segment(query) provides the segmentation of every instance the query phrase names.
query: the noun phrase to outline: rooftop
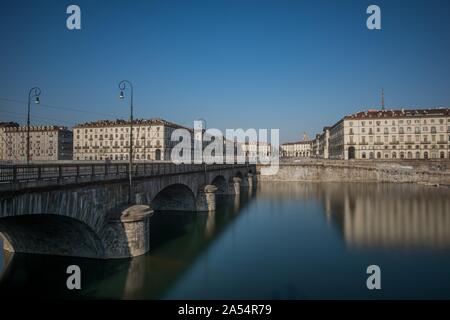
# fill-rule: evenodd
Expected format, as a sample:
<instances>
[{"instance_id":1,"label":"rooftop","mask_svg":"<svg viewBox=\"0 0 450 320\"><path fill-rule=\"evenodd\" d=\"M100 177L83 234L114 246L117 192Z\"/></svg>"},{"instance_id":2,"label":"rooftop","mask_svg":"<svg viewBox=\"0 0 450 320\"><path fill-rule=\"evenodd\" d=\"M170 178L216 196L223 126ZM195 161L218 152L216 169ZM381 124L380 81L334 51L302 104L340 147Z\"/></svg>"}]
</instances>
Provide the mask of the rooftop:
<instances>
[{"instance_id":1,"label":"rooftop","mask_svg":"<svg viewBox=\"0 0 450 320\"><path fill-rule=\"evenodd\" d=\"M80 124L76 124L73 128L87 128L100 127L121 126L130 125L130 120L117 119L115 120L100 120L91 122L87 122ZM133 125L161 125L170 127L175 128L181 128L191 130L193 130L185 127L172 122L170 122L160 118L156 118L152 119L133 119Z\"/></svg>"},{"instance_id":2,"label":"rooftop","mask_svg":"<svg viewBox=\"0 0 450 320\"><path fill-rule=\"evenodd\" d=\"M19 127L19 124L15 122L0 122L0 127Z\"/></svg>"},{"instance_id":3,"label":"rooftop","mask_svg":"<svg viewBox=\"0 0 450 320\"><path fill-rule=\"evenodd\" d=\"M287 145L305 144L310 144L313 142L309 140L304 141L306 140L301 140L303 141L291 142L283 143L282 146Z\"/></svg>"},{"instance_id":4,"label":"rooftop","mask_svg":"<svg viewBox=\"0 0 450 320\"><path fill-rule=\"evenodd\" d=\"M411 109L399 108L401 109L380 110L376 110L370 109L366 111L361 111L347 116L343 119L354 119L377 118L394 118L407 117L440 116L450 116L450 108L440 108L418 109Z\"/></svg>"}]
</instances>

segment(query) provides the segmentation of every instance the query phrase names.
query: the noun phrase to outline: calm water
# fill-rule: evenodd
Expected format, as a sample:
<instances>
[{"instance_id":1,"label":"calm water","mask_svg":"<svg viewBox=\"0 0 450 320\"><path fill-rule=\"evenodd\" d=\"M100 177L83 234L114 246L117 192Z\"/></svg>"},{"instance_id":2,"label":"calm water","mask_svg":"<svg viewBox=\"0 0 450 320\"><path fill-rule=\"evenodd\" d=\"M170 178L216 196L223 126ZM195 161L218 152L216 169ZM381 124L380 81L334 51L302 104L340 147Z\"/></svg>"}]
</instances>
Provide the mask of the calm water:
<instances>
[{"instance_id":1,"label":"calm water","mask_svg":"<svg viewBox=\"0 0 450 320\"><path fill-rule=\"evenodd\" d=\"M297 183L263 183L250 195L244 190L240 197L222 199L215 214L160 212L151 217L151 252L145 256L123 261L108 261L16 254L12 256L5 253L0 256L0 295L27 295L45 297L198 299L235 299L246 298L261 299L359 298L450 298L450 189L410 185L383 184ZM82 291L72 292L65 289L66 267L71 264L80 265L82 272ZM382 290L374 292L366 289L366 267L372 264L380 265Z\"/></svg>"}]
</instances>

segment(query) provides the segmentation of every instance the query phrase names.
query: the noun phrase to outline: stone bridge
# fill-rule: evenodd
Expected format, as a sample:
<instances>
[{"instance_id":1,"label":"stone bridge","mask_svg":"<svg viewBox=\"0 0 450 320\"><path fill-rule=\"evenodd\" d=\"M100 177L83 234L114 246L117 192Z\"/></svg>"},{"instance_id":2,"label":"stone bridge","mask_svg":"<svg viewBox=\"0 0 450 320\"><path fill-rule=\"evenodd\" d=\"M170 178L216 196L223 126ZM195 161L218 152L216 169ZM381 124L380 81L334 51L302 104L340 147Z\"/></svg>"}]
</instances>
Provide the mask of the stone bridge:
<instances>
[{"instance_id":1,"label":"stone bridge","mask_svg":"<svg viewBox=\"0 0 450 320\"><path fill-rule=\"evenodd\" d=\"M5 250L15 252L73 256L93 258L125 258L145 254L150 248L149 226L151 214L155 211L215 211L217 195L231 195L238 196L243 188L253 188L254 180L255 166L246 164L222 165L155 163L141 163L133 165L131 191L131 204L128 200L129 188L128 165L123 163L103 164L59 164L19 166L13 165L0 166L0 236L3 240Z\"/></svg>"}]
</instances>

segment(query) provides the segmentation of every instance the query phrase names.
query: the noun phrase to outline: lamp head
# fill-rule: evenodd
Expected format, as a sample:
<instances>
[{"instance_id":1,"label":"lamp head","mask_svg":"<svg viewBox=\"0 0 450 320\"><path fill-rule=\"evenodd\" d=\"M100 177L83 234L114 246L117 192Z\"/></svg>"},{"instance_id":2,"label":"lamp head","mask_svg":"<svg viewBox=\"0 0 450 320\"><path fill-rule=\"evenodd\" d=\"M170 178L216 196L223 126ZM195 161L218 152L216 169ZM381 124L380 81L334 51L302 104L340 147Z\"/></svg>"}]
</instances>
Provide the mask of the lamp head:
<instances>
[{"instance_id":1,"label":"lamp head","mask_svg":"<svg viewBox=\"0 0 450 320\"><path fill-rule=\"evenodd\" d=\"M120 92L119 99L123 99L124 97L124 93L122 89Z\"/></svg>"},{"instance_id":2,"label":"lamp head","mask_svg":"<svg viewBox=\"0 0 450 320\"><path fill-rule=\"evenodd\" d=\"M40 100L39 96L36 96L35 99L35 104L40 104Z\"/></svg>"}]
</instances>

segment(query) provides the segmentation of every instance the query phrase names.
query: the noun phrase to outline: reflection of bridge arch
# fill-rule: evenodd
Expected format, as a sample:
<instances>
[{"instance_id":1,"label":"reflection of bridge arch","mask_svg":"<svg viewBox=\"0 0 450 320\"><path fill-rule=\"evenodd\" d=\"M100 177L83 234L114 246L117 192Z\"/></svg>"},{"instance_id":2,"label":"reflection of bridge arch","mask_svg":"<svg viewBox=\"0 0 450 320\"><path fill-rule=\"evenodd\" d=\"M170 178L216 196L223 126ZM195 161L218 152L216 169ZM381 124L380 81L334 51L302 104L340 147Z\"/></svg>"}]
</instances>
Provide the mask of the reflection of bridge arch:
<instances>
[{"instance_id":1,"label":"reflection of bridge arch","mask_svg":"<svg viewBox=\"0 0 450 320\"><path fill-rule=\"evenodd\" d=\"M196 206L195 195L193 191L186 185L182 184L172 184L162 189L154 198L151 203L154 210L165 211L169 210L172 211L196 211Z\"/></svg>"},{"instance_id":2,"label":"reflection of bridge arch","mask_svg":"<svg viewBox=\"0 0 450 320\"><path fill-rule=\"evenodd\" d=\"M85 223L80 220L61 215L51 214L28 214L30 215L12 216L0 219L0 238L5 239L4 248L11 252L21 252L39 254L45 254L89 257L96 258L104 255L105 249L101 240L96 232Z\"/></svg>"}]
</instances>

